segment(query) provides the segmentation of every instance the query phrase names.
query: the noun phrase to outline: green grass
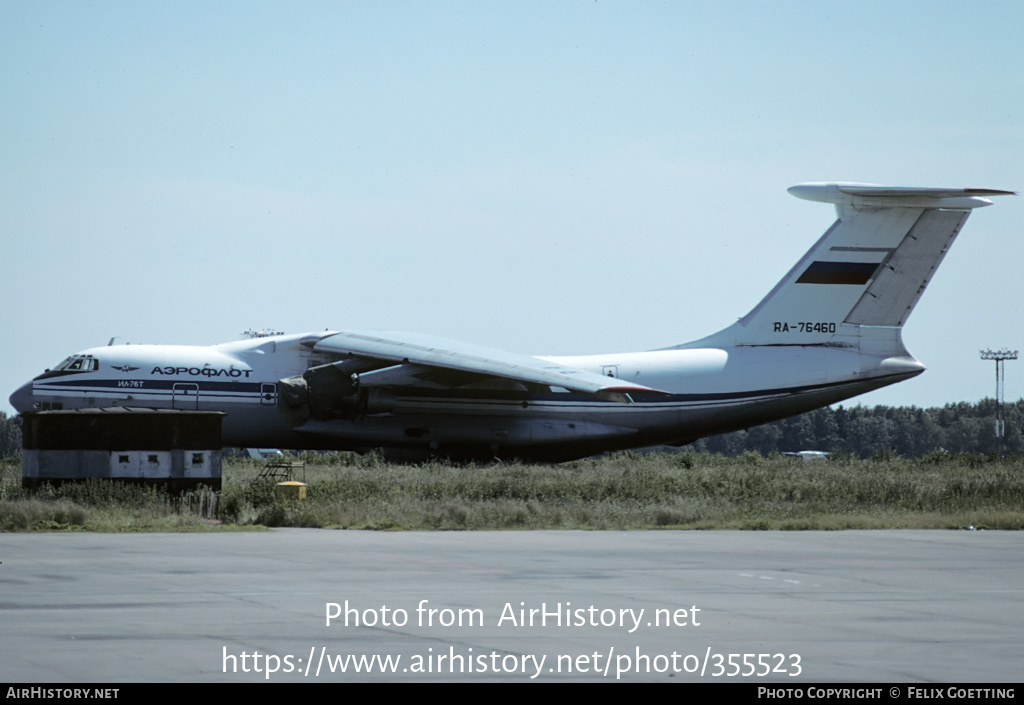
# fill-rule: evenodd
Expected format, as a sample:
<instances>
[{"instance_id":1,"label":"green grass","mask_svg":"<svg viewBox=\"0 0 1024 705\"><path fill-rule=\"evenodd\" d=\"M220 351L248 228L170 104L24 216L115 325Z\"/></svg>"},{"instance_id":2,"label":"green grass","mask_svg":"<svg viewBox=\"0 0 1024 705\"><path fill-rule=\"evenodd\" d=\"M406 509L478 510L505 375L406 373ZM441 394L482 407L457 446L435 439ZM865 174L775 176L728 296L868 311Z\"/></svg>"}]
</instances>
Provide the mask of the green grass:
<instances>
[{"instance_id":1,"label":"green grass","mask_svg":"<svg viewBox=\"0 0 1024 705\"><path fill-rule=\"evenodd\" d=\"M387 530L648 529L824 530L898 528L954 528L1024 529L1024 460L991 458L975 455L935 455L916 460L878 456L870 460L834 456L828 460L807 462L782 456L763 457L750 452L736 459L707 454L647 455L629 452L558 465L459 465L437 462L414 466L390 464L373 455L336 454L306 457L307 500L279 500L271 484L255 482L261 463L247 460L227 460L215 520L206 519L157 490L98 481L28 493L20 488L20 465L13 461L0 465L0 531L188 531L280 526Z\"/></svg>"}]
</instances>

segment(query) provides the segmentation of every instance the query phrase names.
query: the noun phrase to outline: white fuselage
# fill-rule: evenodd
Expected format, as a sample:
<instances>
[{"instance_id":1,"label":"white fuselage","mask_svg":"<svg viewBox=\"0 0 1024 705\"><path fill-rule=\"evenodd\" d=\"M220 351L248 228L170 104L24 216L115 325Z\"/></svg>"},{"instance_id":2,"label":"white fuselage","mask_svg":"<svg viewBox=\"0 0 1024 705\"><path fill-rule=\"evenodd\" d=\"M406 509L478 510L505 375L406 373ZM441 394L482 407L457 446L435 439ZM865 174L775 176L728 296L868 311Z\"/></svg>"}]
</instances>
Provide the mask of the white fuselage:
<instances>
[{"instance_id":1,"label":"white fuselage","mask_svg":"<svg viewBox=\"0 0 1024 705\"><path fill-rule=\"evenodd\" d=\"M279 381L331 360L299 343L307 336L291 334L211 346L122 345L90 349L72 357L89 361L78 370L44 373L11 396L19 411L123 406L224 412L223 441L230 446L368 450L377 447L458 457L513 457L559 460L622 448L662 444L685 444L704 436L748 427L839 401L920 373L924 369L913 357L872 357L854 349L819 346L697 348L542 359L660 390L606 399L553 387L529 390L520 385L457 389L401 388L387 412L362 414L352 419L309 420L297 427L288 423L278 406Z\"/></svg>"}]
</instances>

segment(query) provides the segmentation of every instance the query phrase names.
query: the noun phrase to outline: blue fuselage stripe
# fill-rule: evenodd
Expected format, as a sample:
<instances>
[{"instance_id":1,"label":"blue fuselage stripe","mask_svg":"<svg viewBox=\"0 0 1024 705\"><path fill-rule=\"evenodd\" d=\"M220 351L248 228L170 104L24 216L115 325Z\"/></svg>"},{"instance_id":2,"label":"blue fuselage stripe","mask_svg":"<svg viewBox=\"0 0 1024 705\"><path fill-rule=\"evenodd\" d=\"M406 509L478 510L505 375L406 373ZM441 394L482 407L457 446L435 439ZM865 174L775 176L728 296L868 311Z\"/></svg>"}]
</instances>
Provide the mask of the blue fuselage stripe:
<instances>
[{"instance_id":1,"label":"blue fuselage stripe","mask_svg":"<svg viewBox=\"0 0 1024 705\"><path fill-rule=\"evenodd\" d=\"M247 382L222 382L189 380L165 380L76 379L69 380L37 382L36 393L109 394L113 392L149 396L171 396L177 385L186 385L201 396L261 399L265 392L265 385L277 383ZM601 406L622 404L623 402L580 393L538 393L522 391L484 390L436 390L405 388L398 395L405 401L465 403L571 403ZM635 404L654 406L701 402L735 402L758 398L791 395L842 387L855 382L851 380L833 383L729 392L677 394L634 392L629 395Z\"/></svg>"}]
</instances>

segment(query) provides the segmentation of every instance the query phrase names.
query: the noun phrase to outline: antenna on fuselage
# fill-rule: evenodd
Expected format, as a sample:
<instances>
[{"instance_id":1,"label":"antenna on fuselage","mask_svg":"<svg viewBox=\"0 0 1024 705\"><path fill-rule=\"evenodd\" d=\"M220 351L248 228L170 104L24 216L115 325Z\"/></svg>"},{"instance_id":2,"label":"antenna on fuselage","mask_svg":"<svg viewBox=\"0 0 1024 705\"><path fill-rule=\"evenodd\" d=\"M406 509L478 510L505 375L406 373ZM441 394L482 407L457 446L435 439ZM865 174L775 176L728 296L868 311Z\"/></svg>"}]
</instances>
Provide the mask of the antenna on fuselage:
<instances>
[{"instance_id":1,"label":"antenna on fuselage","mask_svg":"<svg viewBox=\"0 0 1024 705\"><path fill-rule=\"evenodd\" d=\"M240 334L246 338L251 339L267 337L275 335L284 335L283 331L275 331L266 327L265 329L258 330L250 329Z\"/></svg>"}]
</instances>

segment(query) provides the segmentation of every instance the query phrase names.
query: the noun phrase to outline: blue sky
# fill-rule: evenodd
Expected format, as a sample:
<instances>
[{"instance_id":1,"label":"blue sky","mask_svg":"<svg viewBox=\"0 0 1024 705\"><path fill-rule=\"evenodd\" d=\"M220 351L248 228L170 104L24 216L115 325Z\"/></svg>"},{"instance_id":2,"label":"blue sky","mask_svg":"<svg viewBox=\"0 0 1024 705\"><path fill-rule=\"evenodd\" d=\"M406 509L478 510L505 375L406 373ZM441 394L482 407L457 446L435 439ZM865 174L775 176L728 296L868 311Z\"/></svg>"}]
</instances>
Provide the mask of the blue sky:
<instances>
[{"instance_id":1,"label":"blue sky","mask_svg":"<svg viewBox=\"0 0 1024 705\"><path fill-rule=\"evenodd\" d=\"M529 354L580 354L657 348L695 339L725 326L752 308L835 218L831 207L793 199L785 188L801 181L841 180L916 186L968 186L1024 190L1024 2L1005 0L972 5L950 2L765 3L613 2L0 2L0 233L7 272L2 281L3 395L72 352L108 341L211 344L235 339L247 328L273 327L288 332L352 328L413 330ZM861 403L929 406L993 395L993 364L977 359L981 347L1023 348L1020 267L1024 200L1017 196L975 212L905 328L904 342L930 369L914 380L860 398ZM1024 395L1024 362L1008 364L1007 398Z\"/></svg>"}]
</instances>

